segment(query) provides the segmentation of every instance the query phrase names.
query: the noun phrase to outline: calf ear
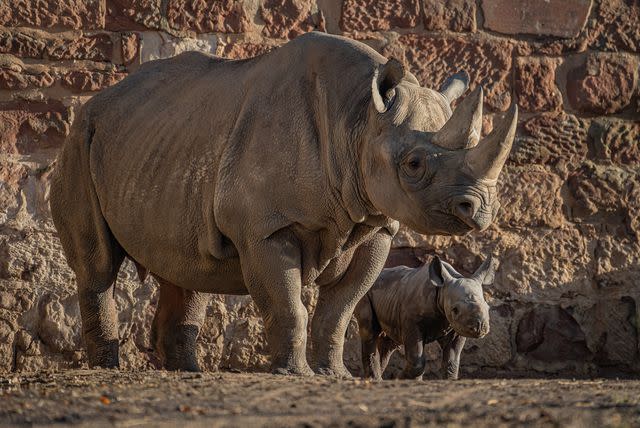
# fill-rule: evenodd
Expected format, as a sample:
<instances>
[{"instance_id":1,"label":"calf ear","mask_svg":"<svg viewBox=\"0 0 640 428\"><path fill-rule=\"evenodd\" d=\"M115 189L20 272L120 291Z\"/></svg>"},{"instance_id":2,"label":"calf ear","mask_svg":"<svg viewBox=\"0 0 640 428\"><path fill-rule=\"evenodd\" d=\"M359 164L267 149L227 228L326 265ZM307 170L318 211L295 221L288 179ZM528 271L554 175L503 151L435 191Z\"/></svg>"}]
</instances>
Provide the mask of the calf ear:
<instances>
[{"instance_id":1,"label":"calf ear","mask_svg":"<svg viewBox=\"0 0 640 428\"><path fill-rule=\"evenodd\" d=\"M469 84L470 77L466 71L461 71L454 74L447 78L440 88L439 92L448 100L449 104L464 94L468 88Z\"/></svg>"},{"instance_id":2,"label":"calf ear","mask_svg":"<svg viewBox=\"0 0 640 428\"><path fill-rule=\"evenodd\" d=\"M436 286L444 286L445 282L451 280L452 278L448 271L444 266L441 260L438 256L435 256L430 264L429 269L429 278L432 283Z\"/></svg>"},{"instance_id":3,"label":"calf ear","mask_svg":"<svg viewBox=\"0 0 640 428\"><path fill-rule=\"evenodd\" d=\"M472 277L483 285L489 285L493 283L495 278L495 270L496 272L498 262L490 254L477 270Z\"/></svg>"},{"instance_id":4,"label":"calf ear","mask_svg":"<svg viewBox=\"0 0 640 428\"><path fill-rule=\"evenodd\" d=\"M386 63L381 65L375 70L372 82L372 97L375 108L380 113L387 111L395 97L395 88L403 78L405 74L404 68L398 60L391 58Z\"/></svg>"}]
</instances>

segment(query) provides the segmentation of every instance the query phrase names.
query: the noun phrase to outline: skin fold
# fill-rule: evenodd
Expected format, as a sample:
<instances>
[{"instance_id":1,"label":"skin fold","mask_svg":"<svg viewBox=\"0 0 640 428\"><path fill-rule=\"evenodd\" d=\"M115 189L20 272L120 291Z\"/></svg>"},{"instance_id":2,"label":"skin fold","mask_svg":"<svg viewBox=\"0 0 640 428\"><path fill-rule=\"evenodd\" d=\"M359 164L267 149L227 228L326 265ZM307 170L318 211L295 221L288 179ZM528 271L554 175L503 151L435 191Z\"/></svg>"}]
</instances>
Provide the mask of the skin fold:
<instances>
[{"instance_id":1,"label":"skin fold","mask_svg":"<svg viewBox=\"0 0 640 428\"><path fill-rule=\"evenodd\" d=\"M195 346L207 301L205 293L250 294L263 316L275 373L308 375L313 373L306 359L308 314L300 298L302 285L317 285L320 290L311 330L316 373L349 377L342 360L344 334L354 307L372 285L383 266L399 220L423 233L460 234L488 227L497 213L496 181L512 142L518 113L514 106L491 135L471 146L478 130L472 116L481 113L481 89L462 100L466 113L452 116L450 104L467 89L468 75L456 73L439 91L423 88L396 60L384 58L366 45L344 38L315 32L306 34L267 54L247 60L233 61L193 52L144 64L137 72L89 100L78 113L58 160L50 195L51 212L68 262L76 275L84 335L90 366L118 367L117 315L113 295L114 280L125 257L134 261L142 274L147 272L160 280L160 298L153 326L153 343L168 369L198 370ZM455 120L469 134L445 132L450 121Z\"/></svg>"},{"instance_id":2,"label":"skin fold","mask_svg":"<svg viewBox=\"0 0 640 428\"><path fill-rule=\"evenodd\" d=\"M450 265L436 257L430 264L414 269L403 266L383 270L374 285L357 305L354 314L358 322L362 348L363 373L365 378L382 379L382 375L393 352L404 346L405 366L400 376L404 379L422 378L425 368L424 346L437 340L442 349L442 377L448 379L458 379L460 356L467 337L476 338L485 336L489 331L489 308L483 296L482 286L493 283L495 264L489 256L470 279L463 277Z\"/></svg>"}]
</instances>

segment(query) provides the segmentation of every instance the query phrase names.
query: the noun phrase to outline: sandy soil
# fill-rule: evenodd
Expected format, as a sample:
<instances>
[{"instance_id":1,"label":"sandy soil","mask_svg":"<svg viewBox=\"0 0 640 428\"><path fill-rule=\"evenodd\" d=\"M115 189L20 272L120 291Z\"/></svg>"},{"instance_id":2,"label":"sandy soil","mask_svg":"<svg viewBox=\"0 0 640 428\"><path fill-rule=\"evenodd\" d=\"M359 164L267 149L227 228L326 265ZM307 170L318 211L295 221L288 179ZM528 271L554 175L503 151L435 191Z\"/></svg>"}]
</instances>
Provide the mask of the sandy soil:
<instances>
[{"instance_id":1,"label":"sandy soil","mask_svg":"<svg viewBox=\"0 0 640 428\"><path fill-rule=\"evenodd\" d=\"M187 374L158 371L133 372L104 370L75 370L59 373L42 373L30 375L12 375L0 377L0 426L51 425L67 423L89 426L307 426L397 426L408 427L430 425L471 426L640 426L640 380L609 380L465 379L454 382L440 381L397 381L367 382L360 380L337 380L320 377L294 378L264 374L226 373Z\"/></svg>"}]
</instances>

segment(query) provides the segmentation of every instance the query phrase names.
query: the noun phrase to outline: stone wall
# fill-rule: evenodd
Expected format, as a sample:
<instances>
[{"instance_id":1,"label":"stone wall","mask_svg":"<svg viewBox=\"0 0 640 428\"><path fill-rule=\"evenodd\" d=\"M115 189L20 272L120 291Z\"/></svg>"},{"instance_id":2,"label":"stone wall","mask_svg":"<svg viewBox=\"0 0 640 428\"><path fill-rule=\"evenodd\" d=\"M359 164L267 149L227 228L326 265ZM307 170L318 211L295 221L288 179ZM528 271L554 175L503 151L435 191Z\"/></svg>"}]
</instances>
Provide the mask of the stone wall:
<instances>
[{"instance_id":1,"label":"stone wall","mask_svg":"<svg viewBox=\"0 0 640 428\"><path fill-rule=\"evenodd\" d=\"M640 6L637 0L343 0L38 0L1 0L0 13L0 372L82 365L84 360L73 275L66 265L48 212L47 195L51 165L81 104L98 91L123 79L143 62L195 49L235 59L262 54L313 28L362 40L386 55L398 58L427 86L437 87L447 75L463 67L472 75L472 87L482 83L486 96L484 131L491 130L492 122L515 98L521 109L518 137L501 180L502 211L496 224L486 231L465 237L423 237L403 229L395 240L388 264L418 265L438 253L466 273L472 272L490 251L502 260L495 284L485 290L493 310L491 332L487 338L468 342L463 359L464 370L480 374L504 371L589 374L640 370L640 224L638 213L640 206L640 98L638 88L640 37ZM264 369L268 360L262 325L249 298L213 296L199 350L205 368ZM152 280L140 285L130 266L123 268L117 287L123 366L145 367L156 363L149 349L149 327L157 294ZM359 347L352 322L345 356L350 367L358 370ZM437 368L438 346L429 346L430 370ZM305 290L305 299L312 308L316 290Z\"/></svg>"}]
</instances>

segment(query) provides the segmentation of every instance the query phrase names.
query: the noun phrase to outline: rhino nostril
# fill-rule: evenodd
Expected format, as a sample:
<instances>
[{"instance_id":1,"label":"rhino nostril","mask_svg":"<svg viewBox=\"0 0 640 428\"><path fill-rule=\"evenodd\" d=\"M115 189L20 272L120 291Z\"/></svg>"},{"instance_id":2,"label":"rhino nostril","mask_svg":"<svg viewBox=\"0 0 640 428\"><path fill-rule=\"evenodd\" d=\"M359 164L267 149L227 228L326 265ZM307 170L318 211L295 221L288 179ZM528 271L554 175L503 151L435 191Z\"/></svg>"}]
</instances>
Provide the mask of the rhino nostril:
<instances>
[{"instance_id":1,"label":"rhino nostril","mask_svg":"<svg viewBox=\"0 0 640 428\"><path fill-rule=\"evenodd\" d=\"M472 220L476 213L476 209L475 205L471 202L467 200L463 200L455 205L454 211L455 215L462 219L467 220Z\"/></svg>"}]
</instances>

